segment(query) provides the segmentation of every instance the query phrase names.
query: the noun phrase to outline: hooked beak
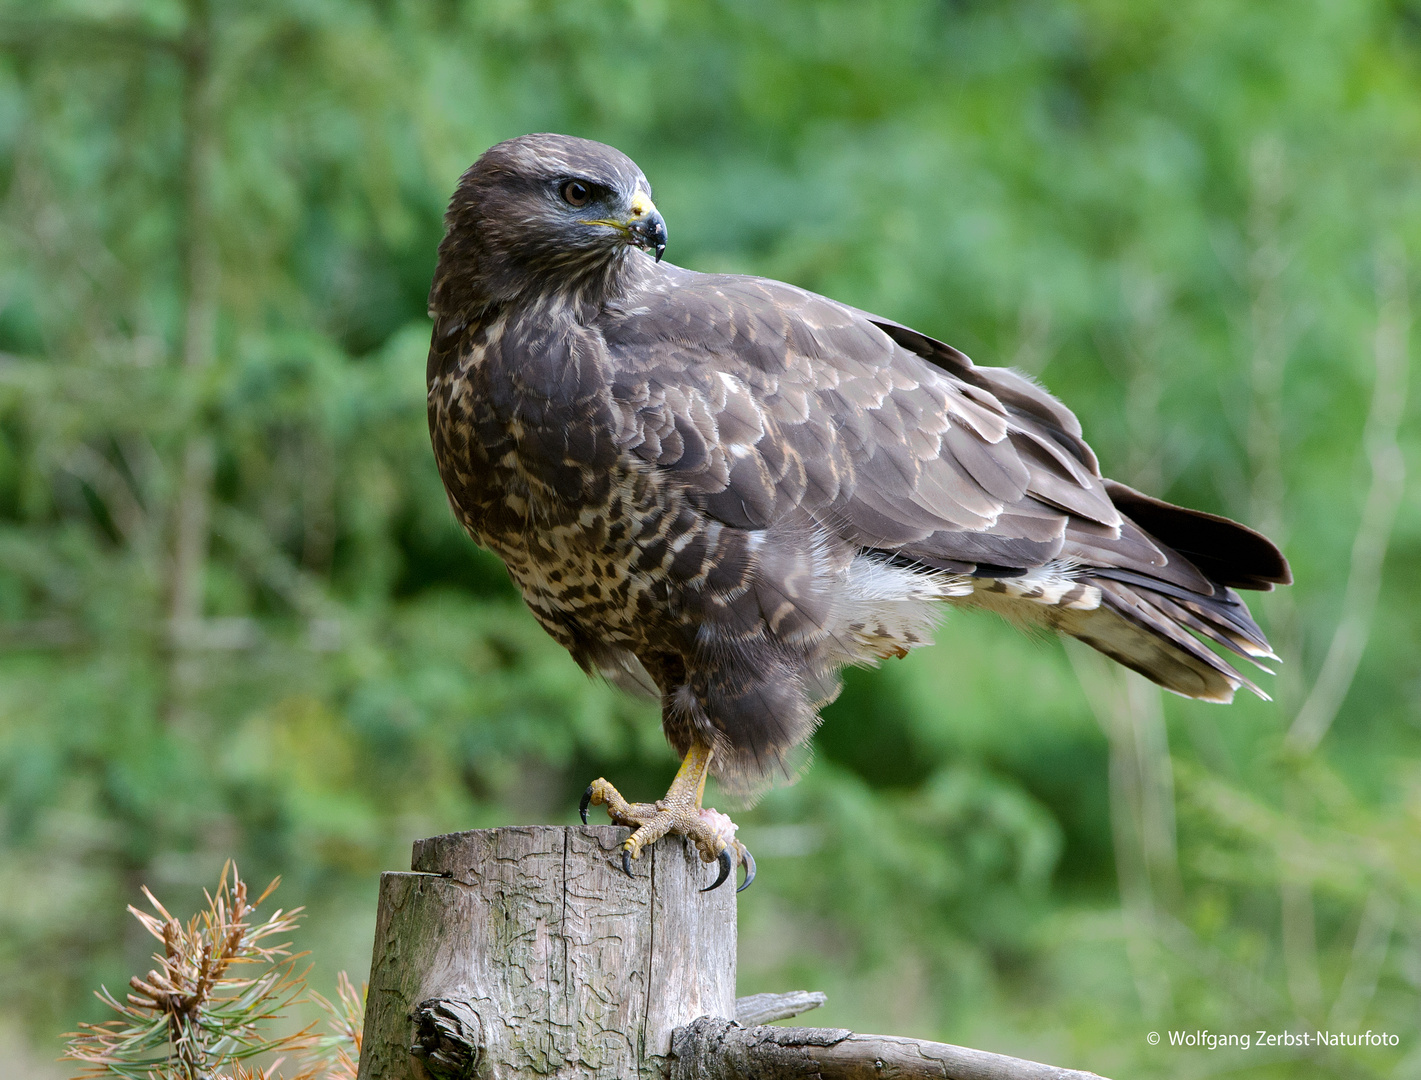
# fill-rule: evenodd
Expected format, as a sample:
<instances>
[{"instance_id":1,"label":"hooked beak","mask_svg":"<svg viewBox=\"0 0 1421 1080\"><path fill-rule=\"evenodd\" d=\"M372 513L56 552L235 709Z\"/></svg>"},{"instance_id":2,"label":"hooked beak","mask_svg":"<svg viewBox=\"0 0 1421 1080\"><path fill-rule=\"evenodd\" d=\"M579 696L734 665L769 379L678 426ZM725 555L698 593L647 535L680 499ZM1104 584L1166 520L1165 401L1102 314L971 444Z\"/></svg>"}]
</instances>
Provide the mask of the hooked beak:
<instances>
[{"instance_id":1,"label":"hooked beak","mask_svg":"<svg viewBox=\"0 0 1421 1080\"><path fill-rule=\"evenodd\" d=\"M667 244L668 236L666 225L660 213L653 208L648 214L628 224L628 232L632 243L636 246L653 253L656 261L661 262Z\"/></svg>"},{"instance_id":2,"label":"hooked beak","mask_svg":"<svg viewBox=\"0 0 1421 1080\"><path fill-rule=\"evenodd\" d=\"M627 223L629 240L636 246L653 253L656 261L661 262L667 243L668 235L663 217L650 201L639 196L632 203L633 214Z\"/></svg>"},{"instance_id":3,"label":"hooked beak","mask_svg":"<svg viewBox=\"0 0 1421 1080\"><path fill-rule=\"evenodd\" d=\"M629 244L654 254L655 260L660 263L667 245L668 235L664 219L646 194L639 190L632 200L629 215L625 221L607 220L590 221L586 223L606 225L622 233Z\"/></svg>"}]
</instances>

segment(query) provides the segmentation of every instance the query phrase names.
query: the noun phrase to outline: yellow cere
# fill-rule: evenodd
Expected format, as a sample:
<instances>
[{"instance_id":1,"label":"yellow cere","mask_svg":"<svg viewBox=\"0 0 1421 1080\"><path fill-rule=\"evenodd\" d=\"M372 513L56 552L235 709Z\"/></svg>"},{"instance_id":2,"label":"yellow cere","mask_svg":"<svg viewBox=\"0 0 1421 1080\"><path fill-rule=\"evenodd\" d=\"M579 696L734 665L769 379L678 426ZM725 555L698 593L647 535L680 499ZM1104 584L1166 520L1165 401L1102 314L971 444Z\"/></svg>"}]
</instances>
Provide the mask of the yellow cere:
<instances>
[{"instance_id":1,"label":"yellow cere","mask_svg":"<svg viewBox=\"0 0 1421 1080\"><path fill-rule=\"evenodd\" d=\"M615 229L623 233L628 233L628 227L626 223L610 219L580 219L580 224L595 225L599 225Z\"/></svg>"},{"instance_id":2,"label":"yellow cere","mask_svg":"<svg viewBox=\"0 0 1421 1080\"><path fill-rule=\"evenodd\" d=\"M645 189L638 189L633 198L630 205L630 214L626 222L610 219L582 219L581 224L600 225L612 228L624 233L628 232L628 225L657 210Z\"/></svg>"}]
</instances>

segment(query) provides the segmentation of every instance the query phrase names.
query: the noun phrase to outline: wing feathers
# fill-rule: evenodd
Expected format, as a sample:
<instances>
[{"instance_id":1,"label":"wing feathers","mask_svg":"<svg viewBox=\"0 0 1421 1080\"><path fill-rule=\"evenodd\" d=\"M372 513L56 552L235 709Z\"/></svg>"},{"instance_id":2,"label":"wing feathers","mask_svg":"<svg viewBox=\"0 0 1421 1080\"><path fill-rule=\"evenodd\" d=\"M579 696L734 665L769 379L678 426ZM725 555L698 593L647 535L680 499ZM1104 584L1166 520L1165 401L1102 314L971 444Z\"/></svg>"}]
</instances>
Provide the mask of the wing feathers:
<instances>
[{"instance_id":1,"label":"wing feathers","mask_svg":"<svg viewBox=\"0 0 1421 1080\"><path fill-rule=\"evenodd\" d=\"M1004 505L1010 505L1020 500L1026 493L1032 479L1032 473L1021 460L1014 446L1008 441L991 444L960 426L953 424L943 436L943 448L983 491Z\"/></svg>"},{"instance_id":2,"label":"wing feathers","mask_svg":"<svg viewBox=\"0 0 1421 1080\"><path fill-rule=\"evenodd\" d=\"M1109 498L1100 478L1085 472L1079 463L1067 464L1064 457L1028 432L1014 432L1012 441L1029 472L1028 492L1035 497L1060 509L1106 526L1119 526L1122 517Z\"/></svg>"}]
</instances>

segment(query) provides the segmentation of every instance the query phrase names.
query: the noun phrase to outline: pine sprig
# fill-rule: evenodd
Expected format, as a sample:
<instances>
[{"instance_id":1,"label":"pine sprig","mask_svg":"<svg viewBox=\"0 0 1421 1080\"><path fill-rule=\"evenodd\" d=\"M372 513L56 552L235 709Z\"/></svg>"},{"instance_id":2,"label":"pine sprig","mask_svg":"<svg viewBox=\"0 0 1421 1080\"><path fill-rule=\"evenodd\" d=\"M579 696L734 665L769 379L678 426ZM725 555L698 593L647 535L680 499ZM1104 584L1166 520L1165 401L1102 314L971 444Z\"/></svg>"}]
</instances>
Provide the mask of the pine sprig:
<instances>
[{"instance_id":1,"label":"pine sprig","mask_svg":"<svg viewBox=\"0 0 1421 1080\"><path fill-rule=\"evenodd\" d=\"M338 973L337 1000L333 1002L317 992L311 991L309 996L327 1013L328 1034L318 1037L306 1058L307 1064L314 1069L322 1069L323 1080L356 1080L358 1064L362 1041L367 986L363 984L358 991L345 971Z\"/></svg>"},{"instance_id":2,"label":"pine sprig","mask_svg":"<svg viewBox=\"0 0 1421 1080\"><path fill-rule=\"evenodd\" d=\"M205 894L208 906L183 925L144 887L153 914L130 905L129 910L164 949L152 957L157 965L144 976L134 976L122 1002L105 987L96 994L119 1018L97 1024L80 1024L81 1030L70 1034L65 1058L85 1064L78 1080L117 1077L133 1080L278 1080L280 1061L254 1072L244 1062L255 1055L310 1050L317 1042L310 1026L295 1033L269 1039L261 1029L304 996L306 974L295 966L306 954L291 954L289 940L272 942L297 928L302 908L275 912L258 922L256 910L280 884L277 877L254 901L230 860L224 867L215 892ZM317 1072L305 1069L287 1080L312 1080Z\"/></svg>"}]
</instances>

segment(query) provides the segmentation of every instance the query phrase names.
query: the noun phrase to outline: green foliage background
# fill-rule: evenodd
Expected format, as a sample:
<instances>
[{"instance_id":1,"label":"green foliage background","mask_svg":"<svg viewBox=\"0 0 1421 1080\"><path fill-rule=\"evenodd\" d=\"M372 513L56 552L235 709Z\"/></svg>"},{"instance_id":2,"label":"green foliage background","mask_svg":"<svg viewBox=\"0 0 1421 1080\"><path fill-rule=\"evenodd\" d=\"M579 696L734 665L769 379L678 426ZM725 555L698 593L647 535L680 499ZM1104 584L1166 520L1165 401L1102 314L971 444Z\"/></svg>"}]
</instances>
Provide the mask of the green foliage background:
<instances>
[{"instance_id":1,"label":"green foliage background","mask_svg":"<svg viewBox=\"0 0 1421 1080\"><path fill-rule=\"evenodd\" d=\"M1405 410L1407 263L1421 248L1421 7L1413 0L840 0L435 1L11 0L0 7L0 1008L0 1076L47 1076L60 1032L98 1013L90 989L121 986L149 949L124 910L143 882L183 911L231 854L251 881L284 874L283 904L305 903L319 981L367 969L378 871L404 866L412 838L478 825L572 821L577 792L598 773L649 798L675 769L650 710L584 678L523 611L500 566L456 530L431 461L424 421L425 296L445 202L460 172L492 142L531 130L561 130L617 144L652 178L678 264L779 277L912 324L988 363L1014 363L1040 376L1079 413L1110 474L1169 498L1251 521L1284 541L1299 583L1254 605L1286 658L1272 694L1225 708L1169 699L1055 643L1028 639L986 617L953 616L933 649L851 678L816 740L814 768L739 817L762 874L741 900L741 990L826 989L822 1022L977 1045L1123 1077L1421 1076L1421 631L1421 509L1401 470L1418 457L1416 410ZM1147 1031L1312 1028L1396 1033L1396 1048L1236 1051L1150 1047Z\"/></svg>"}]
</instances>

